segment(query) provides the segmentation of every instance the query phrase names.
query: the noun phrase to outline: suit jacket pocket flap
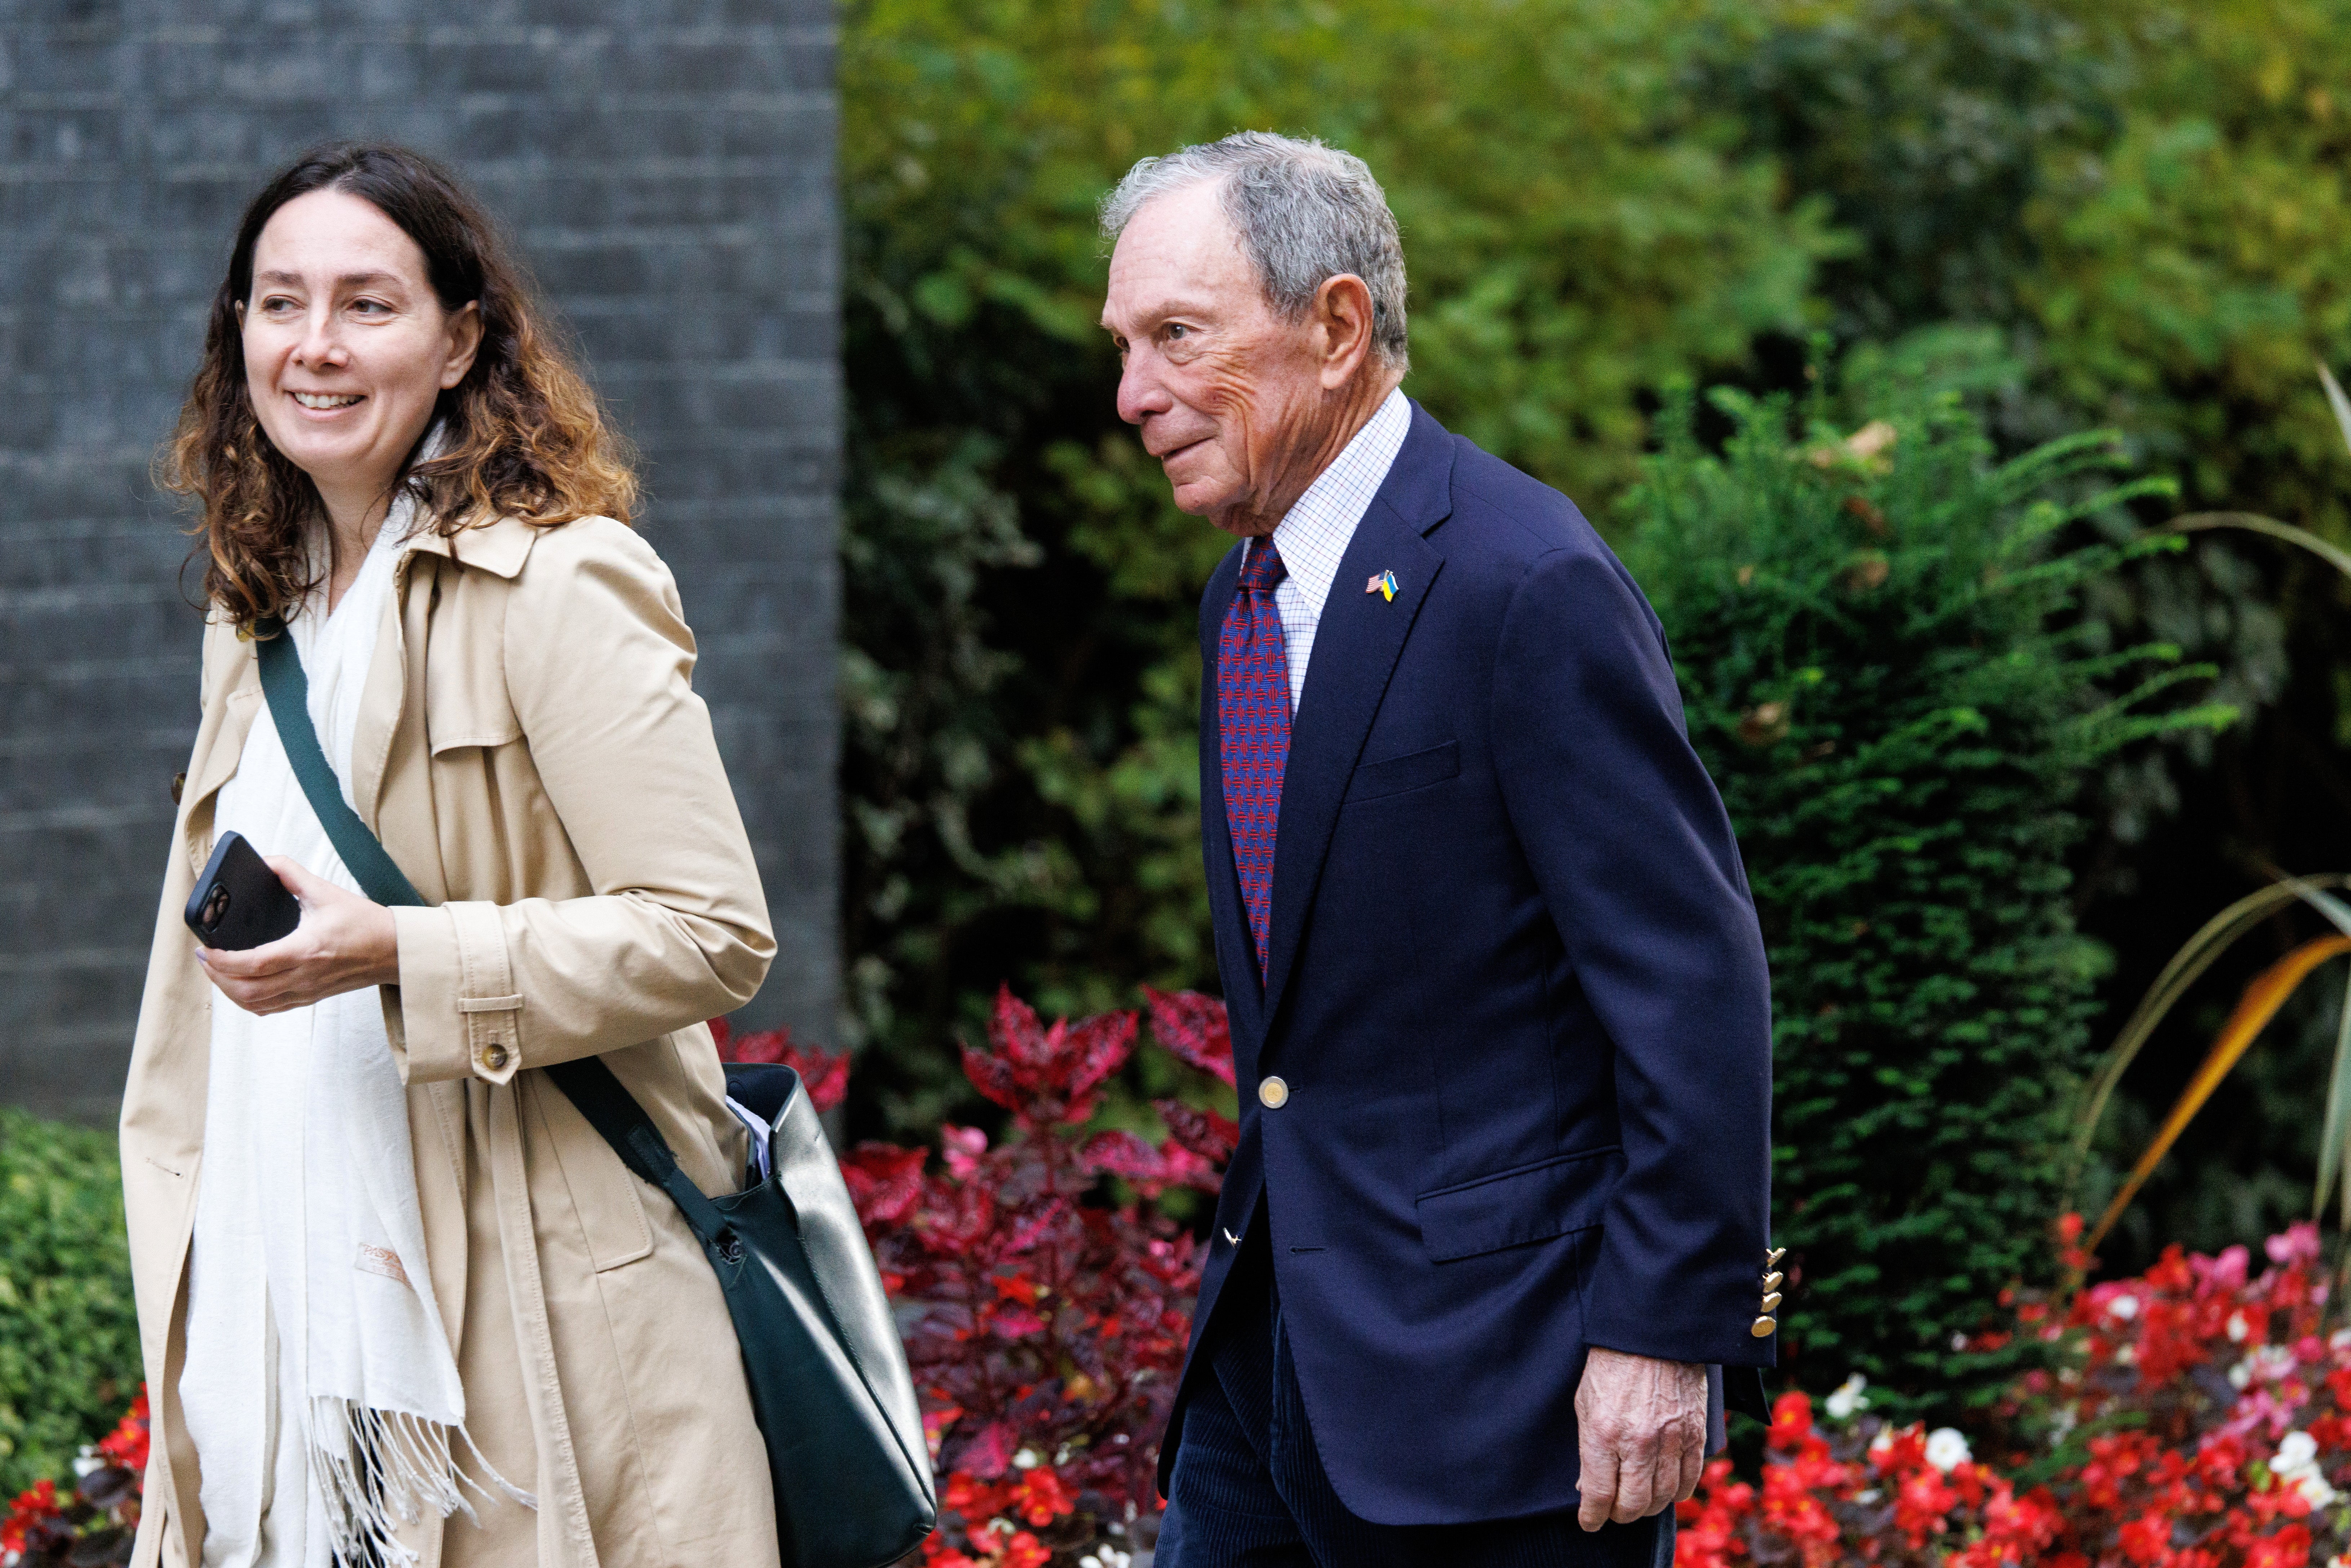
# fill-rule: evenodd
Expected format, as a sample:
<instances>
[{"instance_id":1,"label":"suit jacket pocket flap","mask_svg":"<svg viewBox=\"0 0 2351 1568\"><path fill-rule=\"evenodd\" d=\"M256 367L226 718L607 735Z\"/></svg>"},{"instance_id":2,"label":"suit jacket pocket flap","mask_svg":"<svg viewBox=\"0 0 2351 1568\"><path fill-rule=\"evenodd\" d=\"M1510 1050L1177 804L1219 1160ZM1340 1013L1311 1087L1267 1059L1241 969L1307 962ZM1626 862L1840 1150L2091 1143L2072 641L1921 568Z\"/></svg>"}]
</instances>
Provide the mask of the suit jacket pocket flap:
<instances>
[{"instance_id":1,"label":"suit jacket pocket flap","mask_svg":"<svg viewBox=\"0 0 2351 1568\"><path fill-rule=\"evenodd\" d=\"M1344 800L1353 802L1402 792L1438 783L1459 775L1459 744L1450 740L1437 747L1355 767Z\"/></svg>"},{"instance_id":2,"label":"suit jacket pocket flap","mask_svg":"<svg viewBox=\"0 0 2351 1568\"><path fill-rule=\"evenodd\" d=\"M1562 1155L1421 1195L1416 1203L1424 1244L1432 1261L1443 1262L1542 1240L1596 1225L1625 1164L1620 1148L1611 1147Z\"/></svg>"}]
</instances>

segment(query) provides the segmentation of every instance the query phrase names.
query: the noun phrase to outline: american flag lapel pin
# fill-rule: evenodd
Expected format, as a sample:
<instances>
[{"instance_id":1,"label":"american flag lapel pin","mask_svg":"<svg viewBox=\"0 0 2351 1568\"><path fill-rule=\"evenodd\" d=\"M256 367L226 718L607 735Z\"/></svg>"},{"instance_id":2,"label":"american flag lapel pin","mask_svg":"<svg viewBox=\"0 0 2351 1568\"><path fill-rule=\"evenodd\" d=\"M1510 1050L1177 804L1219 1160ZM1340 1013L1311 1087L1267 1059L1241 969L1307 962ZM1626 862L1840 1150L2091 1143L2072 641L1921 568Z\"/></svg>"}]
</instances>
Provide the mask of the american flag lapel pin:
<instances>
[{"instance_id":1,"label":"american flag lapel pin","mask_svg":"<svg viewBox=\"0 0 2351 1568\"><path fill-rule=\"evenodd\" d=\"M1368 580L1364 591L1367 594L1374 592L1381 593L1385 601L1392 602L1399 589L1399 584L1394 571L1390 570L1372 576Z\"/></svg>"}]
</instances>

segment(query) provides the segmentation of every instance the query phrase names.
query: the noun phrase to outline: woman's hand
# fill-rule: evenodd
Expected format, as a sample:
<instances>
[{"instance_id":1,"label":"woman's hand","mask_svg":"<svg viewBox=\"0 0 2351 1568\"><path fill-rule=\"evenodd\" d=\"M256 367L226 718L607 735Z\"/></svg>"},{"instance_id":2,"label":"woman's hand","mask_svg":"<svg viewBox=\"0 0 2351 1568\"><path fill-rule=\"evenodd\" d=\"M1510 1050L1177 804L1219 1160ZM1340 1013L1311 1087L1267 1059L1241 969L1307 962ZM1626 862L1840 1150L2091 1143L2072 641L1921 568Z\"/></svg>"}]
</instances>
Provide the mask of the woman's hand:
<instances>
[{"instance_id":1,"label":"woman's hand","mask_svg":"<svg viewBox=\"0 0 2351 1568\"><path fill-rule=\"evenodd\" d=\"M372 986L399 983L397 931L391 910L317 877L286 856L266 856L266 862L302 905L298 929L279 940L239 952L198 947L198 957L214 985L237 1007L256 1015L269 1015Z\"/></svg>"}]
</instances>

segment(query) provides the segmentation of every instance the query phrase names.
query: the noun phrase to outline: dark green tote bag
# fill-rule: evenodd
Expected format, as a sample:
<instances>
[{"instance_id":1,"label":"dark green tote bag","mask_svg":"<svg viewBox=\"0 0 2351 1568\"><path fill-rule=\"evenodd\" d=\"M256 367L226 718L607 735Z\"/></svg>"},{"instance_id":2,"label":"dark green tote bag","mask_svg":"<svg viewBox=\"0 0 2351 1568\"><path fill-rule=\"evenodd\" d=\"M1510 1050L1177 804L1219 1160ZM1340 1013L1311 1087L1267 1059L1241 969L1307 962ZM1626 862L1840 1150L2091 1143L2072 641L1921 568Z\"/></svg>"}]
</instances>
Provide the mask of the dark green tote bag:
<instances>
[{"instance_id":1,"label":"dark green tote bag","mask_svg":"<svg viewBox=\"0 0 2351 1568\"><path fill-rule=\"evenodd\" d=\"M915 1550L934 1527L939 1508L911 1376L883 1288L834 1156L799 1077L787 1066L729 1067L729 1094L771 1124L770 1176L741 1192L712 1199L688 1180L656 1126L600 1058L590 1057L542 1069L636 1176L666 1192L704 1247L719 1281L739 1342L773 1485L784 1568L882 1568ZM308 720L306 678L288 635L265 624L257 651L267 704L298 779L345 864L372 900L389 906L424 903L344 798Z\"/></svg>"}]
</instances>

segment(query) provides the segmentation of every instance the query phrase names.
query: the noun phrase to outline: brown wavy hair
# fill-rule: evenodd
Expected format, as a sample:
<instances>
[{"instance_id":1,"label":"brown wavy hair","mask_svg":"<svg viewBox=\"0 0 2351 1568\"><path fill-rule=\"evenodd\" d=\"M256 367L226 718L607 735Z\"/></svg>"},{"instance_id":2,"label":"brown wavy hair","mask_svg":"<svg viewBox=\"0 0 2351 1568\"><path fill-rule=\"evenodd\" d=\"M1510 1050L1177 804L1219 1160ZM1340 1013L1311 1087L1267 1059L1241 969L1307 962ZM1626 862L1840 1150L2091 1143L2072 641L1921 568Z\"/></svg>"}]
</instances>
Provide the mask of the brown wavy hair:
<instances>
[{"instance_id":1,"label":"brown wavy hair","mask_svg":"<svg viewBox=\"0 0 2351 1568\"><path fill-rule=\"evenodd\" d=\"M318 190L335 189L370 202L420 246L430 284L446 311L478 303L484 336L465 379L440 393L432 423L444 433L437 456L422 462L413 451L394 486L415 497L426 528L445 536L509 516L548 528L597 514L627 523L638 495L631 453L566 350L528 277L484 208L438 163L396 145L343 143L312 150L274 178L246 208L210 313L204 355L173 435L159 456L157 482L202 506L196 555L205 558L204 597L243 628L291 612L317 584L304 530L324 509L314 484L268 441L250 402L238 306L251 295L256 243L270 217L291 200Z\"/></svg>"}]
</instances>

